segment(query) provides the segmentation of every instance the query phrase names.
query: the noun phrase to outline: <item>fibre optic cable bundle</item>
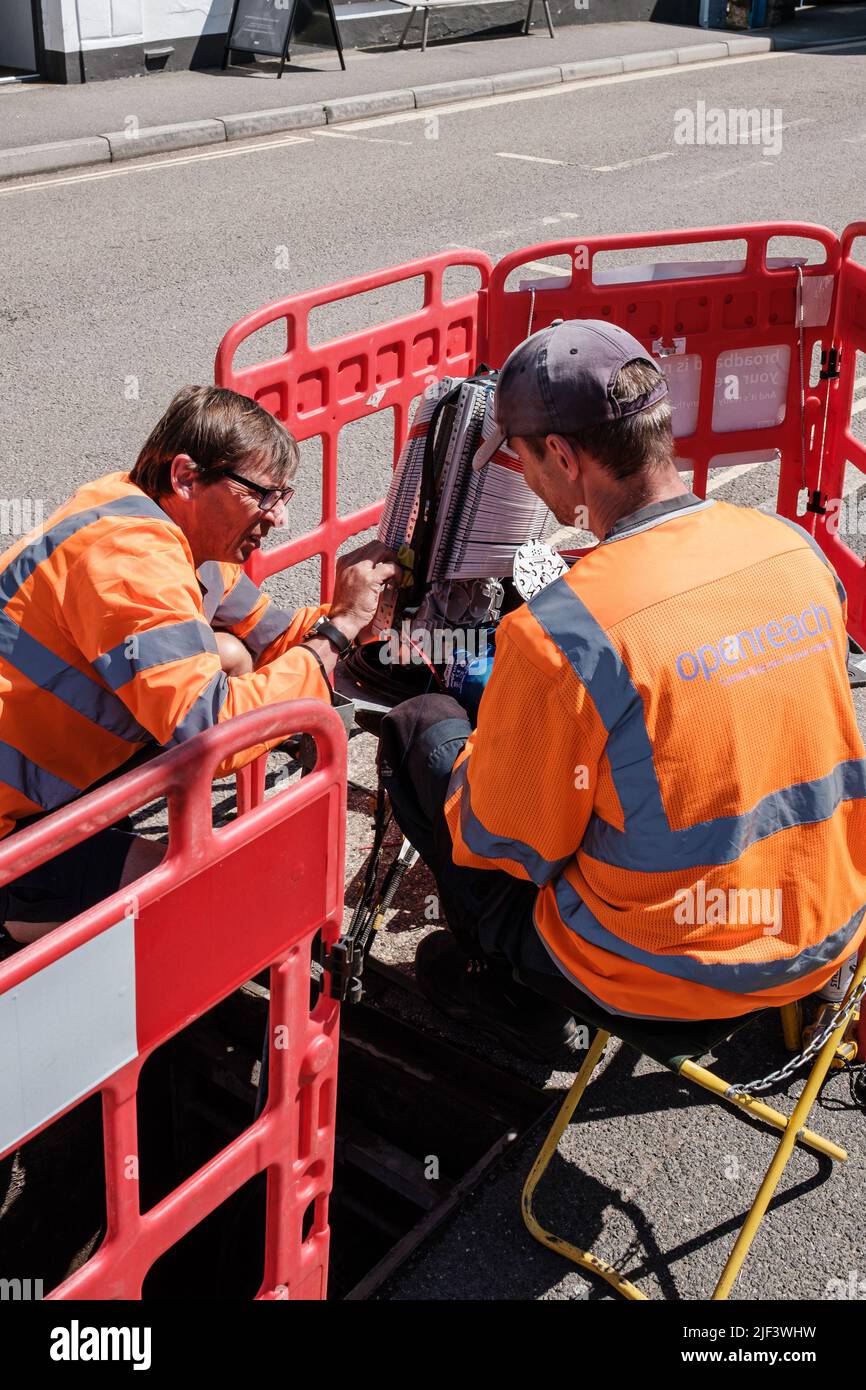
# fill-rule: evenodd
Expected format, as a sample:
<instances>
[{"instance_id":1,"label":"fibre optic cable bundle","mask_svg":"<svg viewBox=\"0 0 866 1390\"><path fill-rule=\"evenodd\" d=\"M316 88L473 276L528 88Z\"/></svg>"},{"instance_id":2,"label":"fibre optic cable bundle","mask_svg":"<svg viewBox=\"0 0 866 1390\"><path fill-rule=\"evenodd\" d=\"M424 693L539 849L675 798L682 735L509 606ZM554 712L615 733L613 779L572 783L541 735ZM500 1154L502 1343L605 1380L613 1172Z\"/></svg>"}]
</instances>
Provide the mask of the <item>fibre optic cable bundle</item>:
<instances>
[{"instance_id":1,"label":"fibre optic cable bundle","mask_svg":"<svg viewBox=\"0 0 866 1390\"><path fill-rule=\"evenodd\" d=\"M367 644L343 663L355 678L372 677L381 694L390 685L392 697L401 698L429 685L431 671L449 664L448 633L456 631L462 644L487 652L487 635L503 612L521 601L510 582L515 553L525 542L539 540L551 526L550 510L527 486L518 457L504 445L480 468L472 467L476 453L495 431L494 404L496 373L481 368L477 375L464 379L445 378L430 385L420 400L390 484L378 530L378 539L397 553L404 568L402 584L386 587L372 629L381 641L398 631L404 634L399 661L381 651L373 653Z\"/></svg>"}]
</instances>

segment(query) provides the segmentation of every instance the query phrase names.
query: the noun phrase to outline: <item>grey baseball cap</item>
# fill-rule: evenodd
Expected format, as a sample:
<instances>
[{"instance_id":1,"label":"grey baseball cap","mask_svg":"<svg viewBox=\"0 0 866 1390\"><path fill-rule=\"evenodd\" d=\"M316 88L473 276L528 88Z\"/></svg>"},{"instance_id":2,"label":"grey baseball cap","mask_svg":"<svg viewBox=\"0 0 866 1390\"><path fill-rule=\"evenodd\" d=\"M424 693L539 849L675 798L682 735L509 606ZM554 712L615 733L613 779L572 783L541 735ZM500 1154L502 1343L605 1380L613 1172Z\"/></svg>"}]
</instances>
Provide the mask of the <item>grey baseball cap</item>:
<instances>
[{"instance_id":1,"label":"grey baseball cap","mask_svg":"<svg viewBox=\"0 0 866 1390\"><path fill-rule=\"evenodd\" d=\"M604 320L559 320L525 340L508 357L497 380L494 408L497 429L475 454L473 468L482 468L510 436L539 436L576 433L585 428L615 420L646 410L668 395L667 380L641 343L625 330ZM620 368L637 359L656 367L660 379L649 392L620 404L611 393Z\"/></svg>"}]
</instances>

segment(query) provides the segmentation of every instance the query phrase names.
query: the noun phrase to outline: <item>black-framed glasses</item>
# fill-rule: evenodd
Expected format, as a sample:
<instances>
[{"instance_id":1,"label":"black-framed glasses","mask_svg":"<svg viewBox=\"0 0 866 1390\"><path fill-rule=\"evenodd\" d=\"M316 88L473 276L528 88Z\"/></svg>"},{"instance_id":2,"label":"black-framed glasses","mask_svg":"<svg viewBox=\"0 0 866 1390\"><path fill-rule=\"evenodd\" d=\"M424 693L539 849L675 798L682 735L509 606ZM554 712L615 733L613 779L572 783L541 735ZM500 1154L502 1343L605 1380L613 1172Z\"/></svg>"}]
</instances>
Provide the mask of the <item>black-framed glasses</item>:
<instances>
[{"instance_id":1,"label":"black-framed glasses","mask_svg":"<svg viewBox=\"0 0 866 1390\"><path fill-rule=\"evenodd\" d=\"M286 504L294 497L295 489L292 485L279 488L265 488L249 479L230 471L223 471L220 476L240 483L257 497L257 507L264 512L270 512L280 503Z\"/></svg>"}]
</instances>

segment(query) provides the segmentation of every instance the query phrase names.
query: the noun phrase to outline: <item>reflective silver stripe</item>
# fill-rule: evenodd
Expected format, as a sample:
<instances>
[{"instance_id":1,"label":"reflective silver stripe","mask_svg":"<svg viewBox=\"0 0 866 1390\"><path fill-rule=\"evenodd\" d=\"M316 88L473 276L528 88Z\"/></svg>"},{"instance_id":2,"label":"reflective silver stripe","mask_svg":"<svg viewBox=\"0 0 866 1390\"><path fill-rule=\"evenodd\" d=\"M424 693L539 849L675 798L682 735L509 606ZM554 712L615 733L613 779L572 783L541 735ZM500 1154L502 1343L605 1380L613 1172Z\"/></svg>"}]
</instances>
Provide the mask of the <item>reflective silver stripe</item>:
<instances>
[{"instance_id":1,"label":"reflective silver stripe","mask_svg":"<svg viewBox=\"0 0 866 1390\"><path fill-rule=\"evenodd\" d=\"M766 796L751 811L717 818L678 830L671 829L662 799L641 700L628 669L606 633L564 579L557 580L528 603L529 610L572 667L591 698L608 736L605 751L624 818L623 831L592 814L580 848L584 854L612 866L643 872L677 871L704 865L726 864L739 858L749 846L784 829L829 819L842 801L866 797L866 760L851 758L820 778L782 788Z\"/></svg>"},{"instance_id":2,"label":"reflective silver stripe","mask_svg":"<svg viewBox=\"0 0 866 1390\"><path fill-rule=\"evenodd\" d=\"M251 615L262 595L260 590L245 574L241 574L229 592L220 603L215 612L211 621L216 628L230 628L242 622Z\"/></svg>"},{"instance_id":3,"label":"reflective silver stripe","mask_svg":"<svg viewBox=\"0 0 866 1390\"><path fill-rule=\"evenodd\" d=\"M487 859L509 859L521 864L535 884L541 887L562 871L572 858L571 853L555 861L546 859L530 845L522 841L496 835L489 831L474 814L471 806L469 781L467 772L469 759L465 759L454 771L449 782L447 800L457 791L461 790L460 811L460 824L463 841L474 854Z\"/></svg>"},{"instance_id":4,"label":"reflective silver stripe","mask_svg":"<svg viewBox=\"0 0 866 1390\"><path fill-rule=\"evenodd\" d=\"M216 561L206 561L198 568L197 575L203 591L203 608L205 617L209 623L213 621L214 616L222 600L224 593L224 578L220 564Z\"/></svg>"},{"instance_id":5,"label":"reflective silver stripe","mask_svg":"<svg viewBox=\"0 0 866 1390\"><path fill-rule=\"evenodd\" d=\"M840 603L844 604L847 596L843 585L827 557L814 537L797 523L789 518L777 513L772 513L773 519L783 523L799 535L802 539L806 541L824 565L830 569L835 581L836 588Z\"/></svg>"},{"instance_id":6,"label":"reflective silver stripe","mask_svg":"<svg viewBox=\"0 0 866 1390\"><path fill-rule=\"evenodd\" d=\"M179 722L166 746L181 743L217 723L220 712L228 696L228 678L223 671L219 671L209 682L197 698L183 719Z\"/></svg>"},{"instance_id":7,"label":"reflective silver stripe","mask_svg":"<svg viewBox=\"0 0 866 1390\"><path fill-rule=\"evenodd\" d=\"M135 919L130 915L33 972L0 997L0 1153L12 1148L38 1127L117 1072L125 1064L137 1056L135 937Z\"/></svg>"},{"instance_id":8,"label":"reflective silver stripe","mask_svg":"<svg viewBox=\"0 0 866 1390\"><path fill-rule=\"evenodd\" d=\"M132 743L147 742L152 737L135 719L120 699L88 676L70 665L23 630L4 613L0 612L0 655L7 665L84 717L116 736Z\"/></svg>"},{"instance_id":9,"label":"reflective silver stripe","mask_svg":"<svg viewBox=\"0 0 866 1390\"><path fill-rule=\"evenodd\" d=\"M587 692L608 735L605 749L616 791L623 811L625 828L637 842L648 834L654 834L665 849L671 850L671 834L653 761L653 750L646 727L642 702L629 671L607 634L563 578L547 586L527 604L530 612L567 661ZM667 867L656 863L653 868Z\"/></svg>"},{"instance_id":10,"label":"reflective silver stripe","mask_svg":"<svg viewBox=\"0 0 866 1390\"><path fill-rule=\"evenodd\" d=\"M265 649L288 629L294 620L295 614L279 608L271 602L253 628L241 639L254 658L258 658Z\"/></svg>"},{"instance_id":11,"label":"reflective silver stripe","mask_svg":"<svg viewBox=\"0 0 866 1390\"><path fill-rule=\"evenodd\" d=\"M92 666L113 690L119 689L141 672L156 666L206 653L218 654L217 643L211 628L199 619L188 619L135 633L109 651L94 659Z\"/></svg>"},{"instance_id":12,"label":"reflective silver stripe","mask_svg":"<svg viewBox=\"0 0 866 1390\"><path fill-rule=\"evenodd\" d=\"M0 743L0 780L16 790L45 810L52 810L81 795L80 789L68 783L29 759L17 749L6 743Z\"/></svg>"},{"instance_id":13,"label":"reflective silver stripe","mask_svg":"<svg viewBox=\"0 0 866 1390\"><path fill-rule=\"evenodd\" d=\"M564 925L577 936L591 944L662 975L721 991L742 994L751 994L781 986L803 978L837 959L856 932L866 910L866 906L859 908L850 920L817 944L806 948L796 956L761 962L743 962L733 965L698 961L684 955L654 953L638 947L605 928L591 912L567 879L561 877L555 887L557 906Z\"/></svg>"},{"instance_id":14,"label":"reflective silver stripe","mask_svg":"<svg viewBox=\"0 0 866 1390\"><path fill-rule=\"evenodd\" d=\"M0 574L0 608L4 608L18 590L29 578L40 564L51 556L58 547L80 530L105 517L131 517L159 519L172 526L170 519L156 503L142 493L140 496L127 496L68 516L56 522L38 538L22 549Z\"/></svg>"},{"instance_id":15,"label":"reflective silver stripe","mask_svg":"<svg viewBox=\"0 0 866 1390\"><path fill-rule=\"evenodd\" d=\"M648 818L641 833L626 834L595 815L591 817L581 847L581 852L606 864L642 872L666 871L729 863L737 860L752 845L783 830L829 820L843 801L866 798L866 759L851 759L839 764L823 777L789 786L767 795L748 812L719 818L675 831Z\"/></svg>"}]
</instances>

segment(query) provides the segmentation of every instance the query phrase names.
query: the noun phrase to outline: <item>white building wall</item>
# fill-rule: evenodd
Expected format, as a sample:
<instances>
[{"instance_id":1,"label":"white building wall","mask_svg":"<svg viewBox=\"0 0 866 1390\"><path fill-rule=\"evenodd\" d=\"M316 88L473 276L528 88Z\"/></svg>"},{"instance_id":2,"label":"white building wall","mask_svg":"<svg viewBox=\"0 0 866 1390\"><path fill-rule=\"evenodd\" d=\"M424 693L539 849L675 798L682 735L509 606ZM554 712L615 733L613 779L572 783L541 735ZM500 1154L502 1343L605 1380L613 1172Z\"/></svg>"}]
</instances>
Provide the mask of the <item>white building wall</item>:
<instances>
[{"instance_id":1,"label":"white building wall","mask_svg":"<svg viewBox=\"0 0 866 1390\"><path fill-rule=\"evenodd\" d=\"M80 49L77 7L76 0L42 0L42 12L44 41L46 49L58 52L76 52Z\"/></svg>"},{"instance_id":2,"label":"white building wall","mask_svg":"<svg viewBox=\"0 0 866 1390\"><path fill-rule=\"evenodd\" d=\"M226 32L233 0L72 0L77 7L82 49L88 50L128 43L136 44L198 36L204 33Z\"/></svg>"}]
</instances>

